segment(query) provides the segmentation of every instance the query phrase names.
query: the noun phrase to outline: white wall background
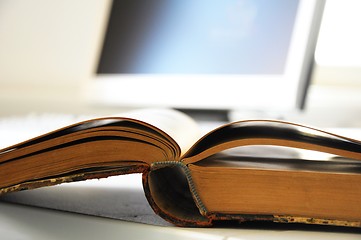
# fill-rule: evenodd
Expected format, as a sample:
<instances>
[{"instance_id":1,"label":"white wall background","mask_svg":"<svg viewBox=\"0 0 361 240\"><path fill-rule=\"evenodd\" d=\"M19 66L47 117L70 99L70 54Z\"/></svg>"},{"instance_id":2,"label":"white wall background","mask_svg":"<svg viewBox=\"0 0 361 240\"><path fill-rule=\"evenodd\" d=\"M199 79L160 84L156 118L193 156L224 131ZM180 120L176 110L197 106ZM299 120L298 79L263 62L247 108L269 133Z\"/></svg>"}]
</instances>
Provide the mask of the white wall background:
<instances>
[{"instance_id":1,"label":"white wall background","mask_svg":"<svg viewBox=\"0 0 361 240\"><path fill-rule=\"evenodd\" d=\"M8 101L13 97L19 101L23 98L27 101L36 98L44 101L48 98L52 99L63 96L67 98L77 98L81 84L89 78L93 72L102 39L102 33L109 6L109 1L97 0L65 0L59 1L37 0L0 0L0 100Z\"/></svg>"},{"instance_id":2,"label":"white wall background","mask_svg":"<svg viewBox=\"0 0 361 240\"><path fill-rule=\"evenodd\" d=\"M319 66L316 78L315 80L322 84L345 86L344 85L361 87L361 30L360 26L361 20L361 1L357 0L327 0L323 17L323 21L320 32L318 44L316 52L316 60Z\"/></svg>"},{"instance_id":3,"label":"white wall background","mask_svg":"<svg viewBox=\"0 0 361 240\"><path fill-rule=\"evenodd\" d=\"M0 0L0 83L8 85L24 84L29 85L54 85L58 86L73 85L88 76L93 70L95 57L100 39L100 34L107 10L107 1L93 0L79 0L75 1L69 0L56 1L38 0Z\"/></svg>"}]
</instances>

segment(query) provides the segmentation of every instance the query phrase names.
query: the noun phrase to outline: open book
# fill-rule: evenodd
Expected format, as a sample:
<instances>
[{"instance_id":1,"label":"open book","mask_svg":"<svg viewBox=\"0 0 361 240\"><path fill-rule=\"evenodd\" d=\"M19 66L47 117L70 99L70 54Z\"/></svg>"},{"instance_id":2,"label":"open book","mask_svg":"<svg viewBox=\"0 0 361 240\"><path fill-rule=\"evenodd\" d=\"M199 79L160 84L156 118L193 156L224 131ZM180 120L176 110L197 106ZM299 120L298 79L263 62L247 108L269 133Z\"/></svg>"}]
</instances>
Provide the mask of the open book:
<instances>
[{"instance_id":1,"label":"open book","mask_svg":"<svg viewBox=\"0 0 361 240\"><path fill-rule=\"evenodd\" d=\"M344 137L296 124L269 120L255 120L234 122L222 126L202 136L195 121L184 114L174 110L158 109L150 109L132 112L121 117L110 117L93 119L68 126L12 146L0 150L0 194L31 189L63 183L130 173L142 173L144 191L149 203L155 212L172 223L182 226L211 226L215 221L224 220L289 222L361 227L361 142L356 140ZM298 154L293 154L295 149L304 149L327 154L328 159L302 159Z\"/></svg>"}]
</instances>

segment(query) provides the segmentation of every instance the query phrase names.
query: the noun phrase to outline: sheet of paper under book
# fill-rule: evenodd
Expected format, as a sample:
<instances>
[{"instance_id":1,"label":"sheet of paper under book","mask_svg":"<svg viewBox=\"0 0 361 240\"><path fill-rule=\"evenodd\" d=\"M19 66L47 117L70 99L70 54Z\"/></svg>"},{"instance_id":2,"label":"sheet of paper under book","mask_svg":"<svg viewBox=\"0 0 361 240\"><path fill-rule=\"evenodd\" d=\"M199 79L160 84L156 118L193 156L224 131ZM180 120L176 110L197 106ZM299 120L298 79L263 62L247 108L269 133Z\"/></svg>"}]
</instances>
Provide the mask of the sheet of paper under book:
<instances>
[{"instance_id":1,"label":"sheet of paper under book","mask_svg":"<svg viewBox=\"0 0 361 240\"><path fill-rule=\"evenodd\" d=\"M115 117L98 118L76 123L12 146L0 150L0 195L9 196L15 192L55 185L63 183L135 173L141 173L145 195L151 208L161 217L172 224L180 226L211 226L216 222L225 220L250 221L263 221L361 227L361 150L360 141L297 124L270 120L247 120L226 124L201 136L195 122L189 117L175 110L161 109L147 109ZM325 154L328 159L305 159L296 153L295 149L303 149Z\"/></svg>"}]
</instances>

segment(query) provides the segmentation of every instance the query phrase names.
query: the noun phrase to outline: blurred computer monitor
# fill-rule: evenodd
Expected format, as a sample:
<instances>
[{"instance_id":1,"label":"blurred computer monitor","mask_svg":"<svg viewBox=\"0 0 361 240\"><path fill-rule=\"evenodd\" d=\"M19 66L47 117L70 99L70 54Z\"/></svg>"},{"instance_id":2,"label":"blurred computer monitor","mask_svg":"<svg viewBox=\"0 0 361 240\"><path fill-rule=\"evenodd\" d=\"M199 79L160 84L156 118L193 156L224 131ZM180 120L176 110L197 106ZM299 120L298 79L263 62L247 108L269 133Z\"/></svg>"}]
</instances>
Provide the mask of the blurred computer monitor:
<instances>
[{"instance_id":1,"label":"blurred computer monitor","mask_svg":"<svg viewBox=\"0 0 361 240\"><path fill-rule=\"evenodd\" d=\"M320 0L186 0L179 1L158 0L114 0L111 5L104 31L103 43L100 47L98 63L93 76L87 86L88 95L93 103L135 107L154 106L199 109L235 109L258 110L270 109L275 110L302 108L314 59L313 55L324 2Z\"/></svg>"}]
</instances>

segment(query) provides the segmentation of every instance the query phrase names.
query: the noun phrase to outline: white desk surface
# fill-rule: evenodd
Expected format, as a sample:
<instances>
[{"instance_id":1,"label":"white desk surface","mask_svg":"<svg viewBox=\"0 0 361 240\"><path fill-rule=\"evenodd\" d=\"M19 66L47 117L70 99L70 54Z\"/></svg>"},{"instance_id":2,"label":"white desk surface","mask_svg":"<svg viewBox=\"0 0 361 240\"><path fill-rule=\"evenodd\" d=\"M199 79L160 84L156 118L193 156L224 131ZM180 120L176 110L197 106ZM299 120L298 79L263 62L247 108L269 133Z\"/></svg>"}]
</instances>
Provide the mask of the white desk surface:
<instances>
[{"instance_id":1,"label":"white desk surface","mask_svg":"<svg viewBox=\"0 0 361 240\"><path fill-rule=\"evenodd\" d=\"M300 239L361 239L361 232L351 231L347 232L343 231L324 231L308 229L299 230L295 229L275 229L269 228L265 230L250 228L192 228L168 227L155 226L118 220L59 211L0 202L0 238L6 240L11 239L35 239L39 240L60 239L125 239L129 240L134 239L195 239L206 239L233 240L240 239L244 240L251 239L291 239L295 240Z\"/></svg>"}]
</instances>

